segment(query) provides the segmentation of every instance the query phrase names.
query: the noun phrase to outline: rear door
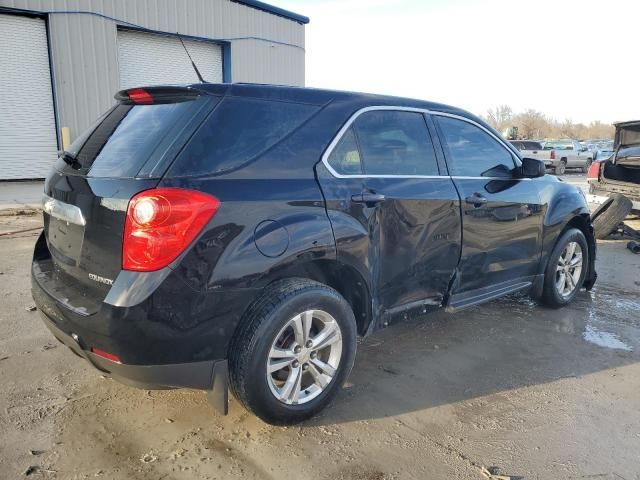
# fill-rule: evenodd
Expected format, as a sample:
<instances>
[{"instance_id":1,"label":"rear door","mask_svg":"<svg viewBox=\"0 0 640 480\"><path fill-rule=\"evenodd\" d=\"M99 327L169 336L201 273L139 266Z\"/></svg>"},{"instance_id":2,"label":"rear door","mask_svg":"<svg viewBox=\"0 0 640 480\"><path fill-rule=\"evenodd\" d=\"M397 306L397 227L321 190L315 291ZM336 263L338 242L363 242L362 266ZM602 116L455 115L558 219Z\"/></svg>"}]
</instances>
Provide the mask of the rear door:
<instances>
[{"instance_id":1,"label":"rear door","mask_svg":"<svg viewBox=\"0 0 640 480\"><path fill-rule=\"evenodd\" d=\"M332 174L319 176L336 237L338 258L342 261L364 265L380 310L387 313L413 306L440 305L459 259L460 229L459 197L450 178L441 174L435 149L425 116L419 111L378 107L362 111L348 122L323 157L324 165Z\"/></svg>"},{"instance_id":2,"label":"rear door","mask_svg":"<svg viewBox=\"0 0 640 480\"><path fill-rule=\"evenodd\" d=\"M463 236L461 260L451 302L453 307L476 303L504 289L521 288L532 281L540 261L543 211L538 191L539 179L519 178L515 154L499 139L483 127L466 118L439 114L435 118L446 155L448 168L461 197Z\"/></svg>"}]
</instances>

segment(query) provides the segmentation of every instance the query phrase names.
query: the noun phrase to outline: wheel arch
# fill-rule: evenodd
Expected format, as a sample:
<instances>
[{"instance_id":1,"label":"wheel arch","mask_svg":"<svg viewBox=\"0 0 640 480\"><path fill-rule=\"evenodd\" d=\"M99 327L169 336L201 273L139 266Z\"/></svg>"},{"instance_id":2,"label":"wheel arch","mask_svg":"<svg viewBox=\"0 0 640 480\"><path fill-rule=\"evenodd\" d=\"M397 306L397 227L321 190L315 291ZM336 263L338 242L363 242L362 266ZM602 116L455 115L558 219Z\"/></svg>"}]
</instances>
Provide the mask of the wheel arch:
<instances>
[{"instance_id":1,"label":"wheel arch","mask_svg":"<svg viewBox=\"0 0 640 480\"><path fill-rule=\"evenodd\" d=\"M370 289L368 283L356 268L337 260L319 259L301 263L295 263L270 275L268 279L268 284L287 278L297 277L313 280L324 284L334 289L343 296L352 308L356 321L358 335L363 336L368 333L372 318L372 305Z\"/></svg>"},{"instance_id":2,"label":"wheel arch","mask_svg":"<svg viewBox=\"0 0 640 480\"><path fill-rule=\"evenodd\" d=\"M565 232L573 228L580 230L585 236L589 250L589 262L587 275L585 277L584 285L589 291L595 282L596 276L595 268L596 248L596 243L594 231L591 222L591 218L589 212L582 212L574 215L561 224L561 228L557 228L556 232L553 236L553 242L547 242L544 254L544 261L541 266L541 274L546 271L549 256L557 243Z\"/></svg>"}]
</instances>

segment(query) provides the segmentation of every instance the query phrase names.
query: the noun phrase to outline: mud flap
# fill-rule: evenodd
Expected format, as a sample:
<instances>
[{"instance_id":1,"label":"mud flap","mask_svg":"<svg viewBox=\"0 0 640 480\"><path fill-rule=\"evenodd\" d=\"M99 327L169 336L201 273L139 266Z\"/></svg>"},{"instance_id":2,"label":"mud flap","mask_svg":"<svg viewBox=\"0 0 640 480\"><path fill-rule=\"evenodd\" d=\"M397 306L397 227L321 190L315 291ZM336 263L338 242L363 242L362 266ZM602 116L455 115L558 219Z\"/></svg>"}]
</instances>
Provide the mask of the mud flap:
<instances>
[{"instance_id":1,"label":"mud flap","mask_svg":"<svg viewBox=\"0 0 640 480\"><path fill-rule=\"evenodd\" d=\"M217 410L224 415L228 415L228 360L216 362L213 369L213 380L211 389L207 391L207 397L210 404Z\"/></svg>"}]
</instances>

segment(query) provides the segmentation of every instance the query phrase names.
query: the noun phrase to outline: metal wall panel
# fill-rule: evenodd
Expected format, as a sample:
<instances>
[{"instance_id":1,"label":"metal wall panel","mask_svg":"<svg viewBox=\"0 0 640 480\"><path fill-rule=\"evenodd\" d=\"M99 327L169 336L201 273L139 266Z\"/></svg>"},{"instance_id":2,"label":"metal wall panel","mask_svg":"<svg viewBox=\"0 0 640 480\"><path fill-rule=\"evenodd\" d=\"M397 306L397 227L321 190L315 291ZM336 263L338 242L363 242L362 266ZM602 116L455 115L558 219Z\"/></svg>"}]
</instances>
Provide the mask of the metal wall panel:
<instances>
[{"instance_id":1,"label":"metal wall panel","mask_svg":"<svg viewBox=\"0 0 640 480\"><path fill-rule=\"evenodd\" d=\"M57 156L57 144L53 103L53 99L45 23L42 19L0 14L0 179L44 178Z\"/></svg>"},{"instance_id":2,"label":"metal wall panel","mask_svg":"<svg viewBox=\"0 0 640 480\"><path fill-rule=\"evenodd\" d=\"M178 38L144 32L123 30L117 33L119 57L120 88L124 89L139 86L146 86L176 83L198 83L199 79L185 51L185 47L205 81L215 83L222 82L223 77L222 66L222 49L220 45L205 41L183 40L184 48Z\"/></svg>"},{"instance_id":3,"label":"metal wall panel","mask_svg":"<svg viewBox=\"0 0 640 480\"><path fill-rule=\"evenodd\" d=\"M294 21L227 0L0 0L0 6L42 12L48 16L56 102L59 126L70 126L72 139L76 137L91 124L94 119L113 104L113 95L120 87L117 41L117 26L135 26L164 32L175 33L231 42L231 81L304 85L304 26Z\"/></svg>"}]
</instances>

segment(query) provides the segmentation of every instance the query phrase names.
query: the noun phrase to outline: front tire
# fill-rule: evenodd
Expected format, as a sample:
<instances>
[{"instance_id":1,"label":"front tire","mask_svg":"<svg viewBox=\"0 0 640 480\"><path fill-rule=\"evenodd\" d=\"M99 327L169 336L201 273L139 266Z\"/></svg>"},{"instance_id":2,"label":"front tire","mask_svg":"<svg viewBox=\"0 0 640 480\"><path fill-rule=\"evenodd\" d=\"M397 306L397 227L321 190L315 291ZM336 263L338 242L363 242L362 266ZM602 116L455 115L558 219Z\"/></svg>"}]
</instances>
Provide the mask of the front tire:
<instances>
[{"instance_id":1,"label":"front tire","mask_svg":"<svg viewBox=\"0 0 640 480\"><path fill-rule=\"evenodd\" d=\"M589 265L589 253L587 241L582 231L572 227L559 238L549 258L545 273L543 292L541 299L543 304L553 307L561 307L571 302L583 284Z\"/></svg>"},{"instance_id":2,"label":"front tire","mask_svg":"<svg viewBox=\"0 0 640 480\"><path fill-rule=\"evenodd\" d=\"M346 379L353 365L356 349L356 324L353 312L347 301L335 290L321 283L305 279L294 278L276 282L249 308L236 332L229 351L230 384L232 392L244 407L268 423L276 425L288 425L298 423L315 415L328 405Z\"/></svg>"}]
</instances>

